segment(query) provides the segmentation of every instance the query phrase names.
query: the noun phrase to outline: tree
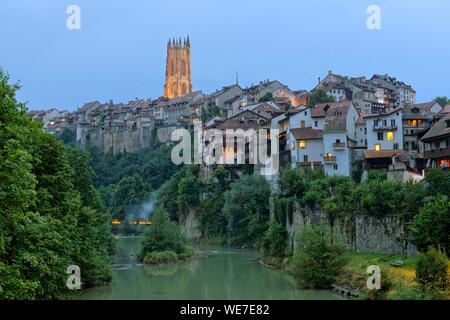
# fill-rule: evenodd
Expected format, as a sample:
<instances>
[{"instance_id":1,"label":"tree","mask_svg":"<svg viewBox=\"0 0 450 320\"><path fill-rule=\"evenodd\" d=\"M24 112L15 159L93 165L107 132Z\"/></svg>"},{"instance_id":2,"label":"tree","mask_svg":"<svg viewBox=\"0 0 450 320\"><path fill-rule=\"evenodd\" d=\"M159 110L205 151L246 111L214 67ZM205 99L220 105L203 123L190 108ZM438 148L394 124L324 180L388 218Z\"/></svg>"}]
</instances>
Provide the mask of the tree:
<instances>
[{"instance_id":1,"label":"tree","mask_svg":"<svg viewBox=\"0 0 450 320\"><path fill-rule=\"evenodd\" d=\"M416 270L416 278L419 284L425 289L437 290L441 290L445 291L447 289L449 280L448 275L448 262L447 257L444 252L441 251L432 247L430 247L428 251L419 255L417 259Z\"/></svg>"},{"instance_id":2,"label":"tree","mask_svg":"<svg viewBox=\"0 0 450 320\"><path fill-rule=\"evenodd\" d=\"M75 174L86 174L81 168L70 162L64 146L42 130L42 125L27 116L25 106L17 102L15 95L20 86L8 84L9 77L0 69L0 213L0 292L0 299L51 299L64 298L69 294L65 286L67 266L74 264L78 265L82 271L82 285L86 287L111 280L107 253L108 241L103 228L104 223L93 202L88 201L89 197L85 192L92 191L89 185L84 183L88 177L75 177Z\"/></svg>"},{"instance_id":3,"label":"tree","mask_svg":"<svg viewBox=\"0 0 450 320\"><path fill-rule=\"evenodd\" d=\"M269 226L264 235L263 239L262 246L264 250L264 255L272 257L283 257L286 246L287 238L287 233L284 226L277 222L269 222Z\"/></svg>"},{"instance_id":4,"label":"tree","mask_svg":"<svg viewBox=\"0 0 450 320\"><path fill-rule=\"evenodd\" d=\"M184 212L187 208L191 207L195 207L199 204L200 182L196 176L188 176L181 179L178 185L178 189L177 202L180 212Z\"/></svg>"},{"instance_id":5,"label":"tree","mask_svg":"<svg viewBox=\"0 0 450 320\"><path fill-rule=\"evenodd\" d=\"M343 256L344 252L343 247L339 245L337 239L334 237L330 228L324 225L307 226L297 235L297 249L294 255L294 275L301 287L326 289L330 287L334 280L340 273L344 264L344 260Z\"/></svg>"},{"instance_id":6,"label":"tree","mask_svg":"<svg viewBox=\"0 0 450 320\"><path fill-rule=\"evenodd\" d=\"M414 245L415 243L420 250L425 250L430 246L439 247L443 248L446 252L450 252L450 202L448 196L439 195L432 201L427 202L420 210L418 214L414 217L411 229Z\"/></svg>"},{"instance_id":7,"label":"tree","mask_svg":"<svg viewBox=\"0 0 450 320\"><path fill-rule=\"evenodd\" d=\"M434 102L438 103L443 107L444 107L450 104L450 98L449 98L445 96L439 96L434 99Z\"/></svg>"},{"instance_id":8,"label":"tree","mask_svg":"<svg viewBox=\"0 0 450 320\"><path fill-rule=\"evenodd\" d=\"M239 180L230 185L230 189L224 193L225 201L222 211L227 218L228 222L228 235L231 237L230 242L233 244L258 244L267 228L267 223L269 220L269 207L270 187L266 179L260 176L246 175Z\"/></svg>"},{"instance_id":9,"label":"tree","mask_svg":"<svg viewBox=\"0 0 450 320\"><path fill-rule=\"evenodd\" d=\"M149 226L144 234L144 238L142 244L142 250L140 256L143 259L149 254L156 252L168 251L172 251L178 254L183 253L186 249L186 241L177 224L170 220L168 213L160 207L155 210L152 221L152 225Z\"/></svg>"},{"instance_id":10,"label":"tree","mask_svg":"<svg viewBox=\"0 0 450 320\"><path fill-rule=\"evenodd\" d=\"M424 179L427 186L427 194L431 196L438 194L443 194L450 198L450 172L440 169L434 168L427 171Z\"/></svg>"},{"instance_id":11,"label":"tree","mask_svg":"<svg viewBox=\"0 0 450 320\"><path fill-rule=\"evenodd\" d=\"M147 183L139 176L139 175L135 174L131 176L123 178L117 185L112 200L112 210L115 215L127 206L136 204L141 203L145 200L150 196L151 186ZM125 217L121 216L119 218L123 219Z\"/></svg>"},{"instance_id":12,"label":"tree","mask_svg":"<svg viewBox=\"0 0 450 320\"><path fill-rule=\"evenodd\" d=\"M321 89L316 89L318 90L314 90L309 96L308 101L308 106L311 107L316 105L320 103L328 103L335 102L335 98L332 96L328 95L325 91Z\"/></svg>"}]
</instances>

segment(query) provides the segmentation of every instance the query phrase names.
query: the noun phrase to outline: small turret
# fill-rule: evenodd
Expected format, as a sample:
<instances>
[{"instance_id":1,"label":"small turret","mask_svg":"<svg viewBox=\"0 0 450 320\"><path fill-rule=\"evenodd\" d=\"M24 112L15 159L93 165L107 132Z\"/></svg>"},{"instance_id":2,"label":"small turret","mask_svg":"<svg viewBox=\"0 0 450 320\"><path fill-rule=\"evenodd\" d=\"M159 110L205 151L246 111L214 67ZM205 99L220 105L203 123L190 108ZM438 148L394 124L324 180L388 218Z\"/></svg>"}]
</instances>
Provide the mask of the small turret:
<instances>
[{"instance_id":1,"label":"small turret","mask_svg":"<svg viewBox=\"0 0 450 320\"><path fill-rule=\"evenodd\" d=\"M189 35L187 35L186 46L186 47L190 48L190 42Z\"/></svg>"}]
</instances>

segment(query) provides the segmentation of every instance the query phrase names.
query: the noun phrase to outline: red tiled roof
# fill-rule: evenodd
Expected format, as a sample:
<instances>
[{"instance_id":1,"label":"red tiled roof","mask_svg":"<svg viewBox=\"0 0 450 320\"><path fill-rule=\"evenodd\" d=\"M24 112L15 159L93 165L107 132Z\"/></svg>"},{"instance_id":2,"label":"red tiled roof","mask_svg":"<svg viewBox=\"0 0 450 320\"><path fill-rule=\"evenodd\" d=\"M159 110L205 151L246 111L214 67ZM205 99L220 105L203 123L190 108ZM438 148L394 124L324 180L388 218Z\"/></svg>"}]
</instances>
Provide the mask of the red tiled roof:
<instances>
[{"instance_id":1,"label":"red tiled roof","mask_svg":"<svg viewBox=\"0 0 450 320\"><path fill-rule=\"evenodd\" d=\"M318 130L310 128L295 128L290 130L290 131L296 140L319 139L321 139L323 135L322 130Z\"/></svg>"},{"instance_id":2,"label":"red tiled roof","mask_svg":"<svg viewBox=\"0 0 450 320\"><path fill-rule=\"evenodd\" d=\"M374 150L363 150L363 154L365 159L382 158L390 158L394 156L400 156L405 154L405 151L403 150L382 150L378 151Z\"/></svg>"}]
</instances>

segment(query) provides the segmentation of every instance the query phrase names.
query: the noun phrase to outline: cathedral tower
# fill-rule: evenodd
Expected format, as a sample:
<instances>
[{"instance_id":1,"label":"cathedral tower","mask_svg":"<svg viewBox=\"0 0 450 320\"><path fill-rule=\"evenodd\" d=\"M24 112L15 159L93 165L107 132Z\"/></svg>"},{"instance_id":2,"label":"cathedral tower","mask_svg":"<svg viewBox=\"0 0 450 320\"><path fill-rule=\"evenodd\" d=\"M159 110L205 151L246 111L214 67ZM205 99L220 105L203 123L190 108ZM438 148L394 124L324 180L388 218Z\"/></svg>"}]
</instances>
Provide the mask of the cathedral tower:
<instances>
[{"instance_id":1,"label":"cathedral tower","mask_svg":"<svg viewBox=\"0 0 450 320\"><path fill-rule=\"evenodd\" d=\"M182 96L192 92L191 67L190 43L189 36L182 41L180 37L178 41L174 39L171 42L170 38L167 47L166 70L165 78L164 97L171 98Z\"/></svg>"}]
</instances>

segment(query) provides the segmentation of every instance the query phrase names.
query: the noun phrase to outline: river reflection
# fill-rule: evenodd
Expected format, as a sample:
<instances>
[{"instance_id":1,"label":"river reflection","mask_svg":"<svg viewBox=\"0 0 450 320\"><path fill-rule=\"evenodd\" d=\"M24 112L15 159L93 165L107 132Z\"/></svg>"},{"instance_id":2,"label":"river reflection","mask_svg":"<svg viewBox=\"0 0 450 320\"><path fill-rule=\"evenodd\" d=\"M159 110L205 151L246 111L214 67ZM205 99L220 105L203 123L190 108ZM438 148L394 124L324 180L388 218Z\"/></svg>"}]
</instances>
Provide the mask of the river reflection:
<instances>
[{"instance_id":1,"label":"river reflection","mask_svg":"<svg viewBox=\"0 0 450 320\"><path fill-rule=\"evenodd\" d=\"M113 282L108 286L93 288L85 290L78 295L78 299L147 299L151 300L162 299L341 299L341 297L329 291L309 290L300 290L296 288L292 277L285 273L263 267L254 258L261 256L259 252L212 246L200 246L196 248L200 253L199 257L189 260L163 266L140 265L136 260L136 256L139 251L140 238L123 238L118 240L117 247L117 253L113 258Z\"/></svg>"}]
</instances>

